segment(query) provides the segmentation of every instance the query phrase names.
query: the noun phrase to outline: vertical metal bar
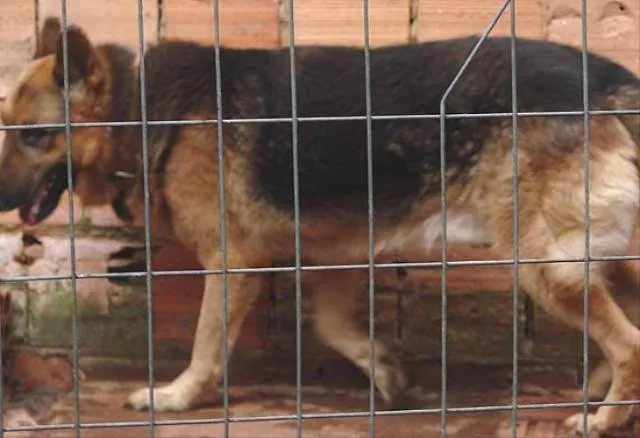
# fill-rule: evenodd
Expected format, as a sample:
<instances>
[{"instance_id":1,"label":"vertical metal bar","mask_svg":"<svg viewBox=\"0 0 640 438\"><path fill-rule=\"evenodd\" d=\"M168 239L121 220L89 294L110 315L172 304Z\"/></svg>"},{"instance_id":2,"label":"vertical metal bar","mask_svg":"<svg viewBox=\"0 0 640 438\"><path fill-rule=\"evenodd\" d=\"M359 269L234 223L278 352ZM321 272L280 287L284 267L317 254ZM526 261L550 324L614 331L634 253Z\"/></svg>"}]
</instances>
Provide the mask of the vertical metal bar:
<instances>
[{"instance_id":1,"label":"vertical metal bar","mask_svg":"<svg viewBox=\"0 0 640 438\"><path fill-rule=\"evenodd\" d=\"M165 35L165 7L166 3L165 0L157 0L156 11L157 9L157 14L156 39L158 43L164 39Z\"/></svg>"},{"instance_id":2,"label":"vertical metal bar","mask_svg":"<svg viewBox=\"0 0 640 438\"><path fill-rule=\"evenodd\" d=\"M217 153L219 177L219 212L221 243L221 260L222 296L224 316L222 326L223 348L223 394L224 438L229 438L229 390L228 367L229 357L228 334L228 279L227 252L226 203L224 179L223 123L222 90L221 58L220 51L221 47L220 34L219 0L214 0L213 5L214 27L216 94L217 116L216 124L217 132Z\"/></svg>"},{"instance_id":3,"label":"vertical metal bar","mask_svg":"<svg viewBox=\"0 0 640 438\"><path fill-rule=\"evenodd\" d=\"M446 142L446 124L445 113L446 109L445 104L447 95L446 92L442 99L440 107L440 162L441 184L441 205L442 215L441 238L441 260L442 264L441 273L441 424L441 437L446 438L447 434L447 415L446 411L447 405L447 303L447 218L446 179L446 152L445 148Z\"/></svg>"},{"instance_id":4,"label":"vertical metal bar","mask_svg":"<svg viewBox=\"0 0 640 438\"><path fill-rule=\"evenodd\" d=\"M78 323L77 286L77 273L75 239L75 221L73 191L73 173L72 140L69 86L69 65L68 36L67 32L68 28L67 5L66 0L61 0L62 29L63 76L64 117L65 125L67 178L69 198L68 212L69 218L70 256L71 262L70 266L72 305L72 327L71 331L72 339L72 375L74 400L73 413L76 438L80 438L81 434L80 430L79 389L78 344Z\"/></svg>"},{"instance_id":5,"label":"vertical metal bar","mask_svg":"<svg viewBox=\"0 0 640 438\"><path fill-rule=\"evenodd\" d=\"M375 355L375 297L374 256L375 245L374 208L372 142L372 117L371 84L370 39L369 0L363 0L363 15L365 79L366 135L368 202L368 283L369 309L369 370L370 374L369 385L369 434L371 438L375 438L375 390L376 386L375 369L376 362Z\"/></svg>"},{"instance_id":6,"label":"vertical metal bar","mask_svg":"<svg viewBox=\"0 0 640 438\"><path fill-rule=\"evenodd\" d=\"M410 0L409 5L409 26L408 39L410 43L414 43L418 41L419 21L419 12L420 0Z\"/></svg>"},{"instance_id":7,"label":"vertical metal bar","mask_svg":"<svg viewBox=\"0 0 640 438\"><path fill-rule=\"evenodd\" d=\"M4 357L3 353L4 347L4 342L8 342L8 339L4 339L4 337L1 328L3 324L3 320L0 320L0 438L4 438L4 416L5 412L4 399L4 390L5 392L4 383L4 369L3 365L4 361ZM12 321L8 321L9 326ZM9 304L11 307L11 303L9 299Z\"/></svg>"},{"instance_id":8,"label":"vertical metal bar","mask_svg":"<svg viewBox=\"0 0 640 438\"><path fill-rule=\"evenodd\" d=\"M142 155L144 204L144 215L145 271L145 281L147 292L146 302L147 306L147 320L148 366L149 408L149 430L150 438L155 438L155 401L154 392L155 380L154 375L153 300L152 260L151 243L151 214L150 205L148 135L146 89L145 59L144 12L142 0L138 0L138 35L140 99Z\"/></svg>"},{"instance_id":9,"label":"vertical metal bar","mask_svg":"<svg viewBox=\"0 0 640 438\"><path fill-rule=\"evenodd\" d=\"M584 376L583 383L583 433L585 438L589 435L587 428L589 403L588 389L589 379L589 343L588 336L590 277L590 176L589 156L590 132L589 93L588 57L587 44L587 0L581 0L582 19L581 22L581 46L582 68L583 96L583 111L584 147L583 165L584 185L584 200L585 204L584 221L585 243L584 254L585 258L584 267L584 299L583 306L584 310L583 321L583 372Z\"/></svg>"},{"instance_id":10,"label":"vertical metal bar","mask_svg":"<svg viewBox=\"0 0 640 438\"><path fill-rule=\"evenodd\" d=\"M300 230L299 180L298 135L297 96L295 58L295 33L294 10L294 0L288 0L289 26L289 48L290 70L292 142L294 209L294 238L295 260L295 286L296 308L296 429L298 438L302 438L302 322L301 265Z\"/></svg>"},{"instance_id":11,"label":"vertical metal bar","mask_svg":"<svg viewBox=\"0 0 640 438\"><path fill-rule=\"evenodd\" d=\"M510 12L511 85L512 103L512 171L513 205L514 216L513 221L513 283L512 322L513 326L512 341L512 401L511 424L511 438L517 438L517 432L518 410L517 406L519 382L519 309L520 305L519 298L519 176L518 135L517 74L516 5L516 0L511 0Z\"/></svg>"},{"instance_id":12,"label":"vertical metal bar","mask_svg":"<svg viewBox=\"0 0 640 438\"><path fill-rule=\"evenodd\" d=\"M446 175L446 102L450 94L466 70L480 48L497 23L512 0L505 0L497 13L492 19L489 25L478 40L444 93L440 101L440 157L442 221L441 232L441 261L442 265L441 296L441 377L441 438L446 438L447 434L447 304L447 269L448 265L447 258L447 218Z\"/></svg>"},{"instance_id":13,"label":"vertical metal bar","mask_svg":"<svg viewBox=\"0 0 640 438\"><path fill-rule=\"evenodd\" d=\"M36 51L38 46L39 48L41 43L40 38L40 0L33 0L34 12L33 16L34 22L34 29L35 43Z\"/></svg>"}]
</instances>

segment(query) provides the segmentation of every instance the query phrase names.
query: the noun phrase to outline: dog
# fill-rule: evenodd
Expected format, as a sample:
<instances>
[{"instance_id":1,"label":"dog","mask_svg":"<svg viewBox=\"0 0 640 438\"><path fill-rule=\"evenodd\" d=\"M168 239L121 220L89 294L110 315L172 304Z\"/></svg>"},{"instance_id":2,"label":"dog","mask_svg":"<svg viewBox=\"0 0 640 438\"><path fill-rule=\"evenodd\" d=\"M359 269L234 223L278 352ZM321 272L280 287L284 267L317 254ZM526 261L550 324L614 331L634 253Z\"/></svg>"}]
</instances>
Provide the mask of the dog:
<instances>
[{"instance_id":1,"label":"dog","mask_svg":"<svg viewBox=\"0 0 640 438\"><path fill-rule=\"evenodd\" d=\"M266 268L295 258L295 227L299 224L300 262L315 265L367 263L369 251L369 196L373 200L375 254L425 251L439 239L442 225L441 181L444 177L448 242L489 242L497 255L509 260L514 254L514 206L511 117L447 117L445 124L446 144L444 173L441 169L439 118L391 118L395 115L438 114L443 94L478 40L477 36L370 50L371 136L367 136L364 54L358 47L297 47L295 61L297 123L294 130L288 49L221 49L220 85L216 82L214 48L185 41L167 41L148 48L143 59L145 82L141 85L134 53L114 45L93 45L81 28L67 28L70 117L73 122L180 120L187 124L150 124L147 129L148 155L141 154L141 127L76 127L71 131L74 191L84 205L112 204L120 215L135 224L144 222L144 187L148 188L152 233L160 239L175 239L194 251L205 269ZM530 116L518 118L519 257L559 260L555 263L521 263L519 276L522 288L547 312L576 330L583 327L584 262L585 250L585 193L583 116L567 114L558 116ZM589 127L590 256L622 255L627 251L640 204L639 164L640 114L628 112L620 115L592 115ZM33 225L48 217L67 187L65 131L57 129L27 128L7 131L0 159L0 211L18 209L23 222ZM583 110L581 51L557 43L517 39L517 105L520 112ZM613 375L606 401L640 399L640 332L612 298L607 262L590 262L588 334L603 351ZM345 269L331 272L303 271L305 282L312 289L315 331L324 342L369 373L369 339L352 317L368 277L367 270ZM179 411L192 408L201 395L216 385L222 374L223 275L208 275L189 366L171 384L154 389L154 409ZM64 121L64 63L59 22L46 20L35 59L26 66L3 107L2 118L6 126ZM509 38L489 38L484 42L446 101L447 113L509 113L512 108ZM640 80L628 70L604 57L588 54L588 102L590 110L630 110L640 108ZM265 277L241 270L227 274L228 344L230 351ZM385 344L376 340L374 355L376 388L390 405L403 394L407 381L397 358ZM630 405L601 406L586 419L588 433L603 434L632 425L640 408ZM150 393L146 387L130 395L127 403L138 410L150 406ZM584 416L576 413L565 421L571 431L582 432ZM232 118L221 126L197 121ZM294 167L298 172L298 200L294 195ZM297 140L297 161L294 165L293 133ZM329 120L324 116L345 116L351 119ZM217 85L221 90L221 108L217 103ZM144 107L139 86L145 89Z\"/></svg>"},{"instance_id":2,"label":"dog","mask_svg":"<svg viewBox=\"0 0 640 438\"><path fill-rule=\"evenodd\" d=\"M610 264L607 268L610 287L614 293L614 297L623 309L626 315L636 326L640 324L640 274L629 262L619 261ZM594 401L600 401L604 400L610 387L612 380L612 369L608 362L603 360L594 367L591 372L588 381L587 393L590 399Z\"/></svg>"}]
</instances>

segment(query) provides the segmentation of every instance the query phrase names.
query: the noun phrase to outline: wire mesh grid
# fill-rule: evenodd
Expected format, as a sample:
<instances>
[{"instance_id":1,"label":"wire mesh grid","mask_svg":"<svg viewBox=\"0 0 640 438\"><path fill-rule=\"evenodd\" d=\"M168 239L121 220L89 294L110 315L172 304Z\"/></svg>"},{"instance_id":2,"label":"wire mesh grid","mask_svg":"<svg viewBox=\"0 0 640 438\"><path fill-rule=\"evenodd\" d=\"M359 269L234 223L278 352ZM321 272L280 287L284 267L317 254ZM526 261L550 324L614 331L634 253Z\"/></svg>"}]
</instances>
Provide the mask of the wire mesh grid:
<instances>
[{"instance_id":1,"label":"wire mesh grid","mask_svg":"<svg viewBox=\"0 0 640 438\"><path fill-rule=\"evenodd\" d=\"M6 428L0 417L0 438L9 432L52 430L73 430L79 438L83 429L147 427L152 438L156 435L156 426L207 424L224 424L224 437L228 437L230 423L249 422L295 421L298 438L303 436L303 419L369 418L369 436L376 437L376 417L428 414L440 414L441 437L447 437L448 413L511 412L511 436L517 438L518 411L554 408L582 408L586 418L589 407L639 404L637 400L617 402L593 402L588 399L589 347L587 336L583 336L583 402L545 403L519 403L519 297L518 282L520 265L565 262L584 262L584 328L588 324L590 262L638 260L639 256L590 256L590 225L589 202L585 202L585 258L521 258L519 252L518 123L521 118L544 116L582 116L584 131L584 167L585 181L589 180L590 119L597 116L640 114L640 108L628 110L593 110L589 108L589 84L587 46L587 0L581 0L581 34L583 111L519 112L517 103L516 58L517 47L516 0L504 0L442 96L439 114L414 114L382 115L372 114L369 15L369 0L363 0L364 48L363 66L365 81L366 114L359 116L342 116L302 117L297 115L296 58L294 0L286 0L288 16L291 106L291 116L280 118L222 119L221 52L219 0L213 0L214 33L216 98L219 117L215 119L195 120L147 120L145 86L140 87L141 122L78 123L70 122L67 1L61 0L62 48L64 63L64 124L50 124L1 126L5 131L38 128L64 129L67 141L67 168L72 169L72 154L71 129L83 127L105 127L142 126L141 132L144 196L144 215L145 271L117 273L78 273L76 266L74 203L73 196L69 198L69 227L71 270L69 275L20 276L2 277L3 282L71 280L73 388L74 400L73 423ZM149 421L131 421L87 423L80 420L77 280L81 279L131 277L144 278L147 292L148 372L149 387L154 388L153 301L153 278L184 275L221 275L225 316L222 327L224 343L222 383L224 415L220 418L181 420L156 420L154 394L150 391ZM376 120L434 119L440 122L440 175L446 174L446 120L465 118L509 118L512 124L513 218L513 259L451 261L448 256L446 178L440 180L442 217L440 261L418 263L414 262L375 263L373 187L375 183L372 156L372 123ZM222 265L220 269L176 270L153 271L151 261L151 225L147 127L161 125L193 125L214 123L217 127L219 186ZM223 125L236 123L290 123L292 128L295 243L295 262L293 266L261 268L228 268L225 211ZM356 120L366 121L368 230L368 264L303 265L301 257L298 150L298 124L302 122L341 121ZM296 409L293 415L245 416L230 416L228 369L229 358L227 308L227 279L230 274L291 272L295 274L296 346ZM368 271L369 371L369 410L358 412L303 413L302 380L302 293L301 274L306 271L360 269ZM442 273L441 290L441 404L440 408L393 410L377 410L375 396L375 328L374 273L376 269L393 269L397 268L440 268ZM512 296L512 383L510 404L452 407L447 404L448 340L447 269L456 266L511 266L514 278ZM507 10L510 16L510 54L512 111L507 113L447 113L447 99L467 68ZM137 0L138 44L139 59L143 59L145 51L143 0ZM160 41L164 34L163 0L159 0L157 34ZM145 65L141 61L138 74L145 85ZM73 190L73 177L70 170L67 175L69 190ZM584 190L585 200L590 199L589 185L585 183ZM3 389L0 384L0 411L3 406Z\"/></svg>"}]
</instances>

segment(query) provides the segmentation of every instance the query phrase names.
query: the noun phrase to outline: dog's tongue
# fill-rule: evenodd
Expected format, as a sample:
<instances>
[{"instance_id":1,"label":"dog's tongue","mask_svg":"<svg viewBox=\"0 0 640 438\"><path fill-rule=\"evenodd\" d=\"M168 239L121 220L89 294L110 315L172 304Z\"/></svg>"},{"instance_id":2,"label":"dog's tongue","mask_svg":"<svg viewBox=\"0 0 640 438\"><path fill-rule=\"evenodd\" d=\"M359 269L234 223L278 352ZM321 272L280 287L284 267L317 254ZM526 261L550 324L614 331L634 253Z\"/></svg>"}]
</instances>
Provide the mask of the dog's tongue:
<instances>
[{"instance_id":1,"label":"dog's tongue","mask_svg":"<svg viewBox=\"0 0 640 438\"><path fill-rule=\"evenodd\" d=\"M25 204L19 209L19 214L22 221L24 223L31 226L38 224L38 217L41 207L41 205L47 194L50 187L47 183L46 185L40 188L35 196L32 201Z\"/></svg>"}]
</instances>

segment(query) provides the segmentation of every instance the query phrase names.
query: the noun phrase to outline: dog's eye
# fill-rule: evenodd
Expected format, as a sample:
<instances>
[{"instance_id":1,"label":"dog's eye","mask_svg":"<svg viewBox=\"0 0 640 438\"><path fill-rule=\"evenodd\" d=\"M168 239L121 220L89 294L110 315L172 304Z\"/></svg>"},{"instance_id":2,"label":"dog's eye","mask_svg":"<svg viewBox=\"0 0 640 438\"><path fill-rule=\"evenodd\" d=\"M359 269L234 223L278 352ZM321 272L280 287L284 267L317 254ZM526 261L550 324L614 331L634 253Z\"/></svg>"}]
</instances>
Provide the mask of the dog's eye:
<instances>
[{"instance_id":1,"label":"dog's eye","mask_svg":"<svg viewBox=\"0 0 640 438\"><path fill-rule=\"evenodd\" d=\"M25 129L21 131L22 139L23 143L27 146L32 147L38 147L43 138L49 135L49 130L42 128L36 128L32 129Z\"/></svg>"}]
</instances>

